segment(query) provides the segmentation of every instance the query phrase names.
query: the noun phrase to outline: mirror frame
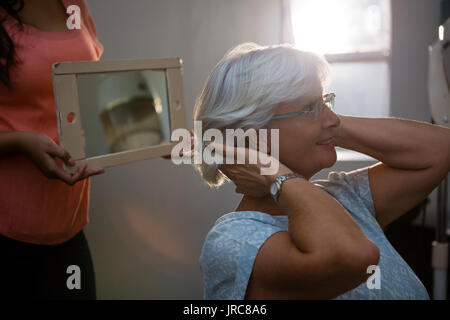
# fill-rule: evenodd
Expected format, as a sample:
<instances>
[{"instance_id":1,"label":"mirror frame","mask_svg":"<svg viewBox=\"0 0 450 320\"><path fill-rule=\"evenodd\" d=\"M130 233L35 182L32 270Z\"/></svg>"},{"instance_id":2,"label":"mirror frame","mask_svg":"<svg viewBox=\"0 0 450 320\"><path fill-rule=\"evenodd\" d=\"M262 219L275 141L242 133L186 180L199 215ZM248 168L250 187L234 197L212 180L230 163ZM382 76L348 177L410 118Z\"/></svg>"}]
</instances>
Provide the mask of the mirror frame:
<instances>
[{"instance_id":1,"label":"mirror frame","mask_svg":"<svg viewBox=\"0 0 450 320\"><path fill-rule=\"evenodd\" d=\"M165 71L169 109L170 133L179 128L186 128L182 71L182 60L178 58L166 58L164 59L139 59L59 62L52 64L52 76L60 145L67 150L75 162L75 166L71 167L67 166L63 163L64 170L72 173L76 171L76 167L83 163L87 163L90 168L101 167L105 168L158 157L170 154L172 149L178 142L172 142L121 152L86 158L85 147L85 138L81 119L76 75L81 74L87 74L126 71L137 71L150 70ZM75 114L75 118L70 124L67 119L70 113Z\"/></svg>"}]
</instances>

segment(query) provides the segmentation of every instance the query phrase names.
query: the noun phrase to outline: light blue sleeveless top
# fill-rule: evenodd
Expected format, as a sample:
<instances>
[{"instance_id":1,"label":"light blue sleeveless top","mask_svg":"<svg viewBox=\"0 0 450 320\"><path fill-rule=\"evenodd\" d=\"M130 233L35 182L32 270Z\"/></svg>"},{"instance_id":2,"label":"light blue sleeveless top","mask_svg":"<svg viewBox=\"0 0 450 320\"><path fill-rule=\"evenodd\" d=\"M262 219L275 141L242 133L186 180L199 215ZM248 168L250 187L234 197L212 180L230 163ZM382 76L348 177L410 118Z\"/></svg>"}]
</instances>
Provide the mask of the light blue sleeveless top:
<instances>
[{"instance_id":1,"label":"light blue sleeveless top","mask_svg":"<svg viewBox=\"0 0 450 320\"><path fill-rule=\"evenodd\" d=\"M242 211L228 213L217 220L205 239L200 258L200 264L203 275L204 299L244 299L246 290L256 256L260 247L274 233L288 230L288 216L272 216L265 213L254 211ZM389 242L375 218L375 212L368 179L368 167L348 172L330 172L327 180L316 180L312 182L329 193L345 207L359 225L365 235L378 246L380 253L380 259L378 264L380 279L380 289L368 286L366 282L334 299L429 299L429 295L421 282L409 266L396 251Z\"/></svg>"}]
</instances>

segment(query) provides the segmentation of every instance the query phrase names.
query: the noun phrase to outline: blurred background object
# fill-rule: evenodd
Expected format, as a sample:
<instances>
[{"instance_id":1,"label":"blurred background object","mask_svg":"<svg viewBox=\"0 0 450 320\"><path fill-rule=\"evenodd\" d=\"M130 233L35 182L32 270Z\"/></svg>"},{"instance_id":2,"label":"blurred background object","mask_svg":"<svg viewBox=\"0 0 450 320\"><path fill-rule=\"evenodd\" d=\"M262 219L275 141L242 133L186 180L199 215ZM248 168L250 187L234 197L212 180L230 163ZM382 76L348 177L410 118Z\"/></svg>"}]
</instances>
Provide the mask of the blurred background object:
<instances>
[{"instance_id":1,"label":"blurred background object","mask_svg":"<svg viewBox=\"0 0 450 320\"><path fill-rule=\"evenodd\" d=\"M432 122L443 126L450 127L450 38L450 0L443 0L441 3L441 20L437 31L438 35L438 39L429 48L429 64L428 89L432 118ZM447 298L448 276L448 237L449 235L447 205L448 199L448 175L437 188L438 197L437 202L437 218L435 230L435 239L432 243L433 292L433 298L437 300L444 300ZM449 148L450 146L443 146Z\"/></svg>"}]
</instances>

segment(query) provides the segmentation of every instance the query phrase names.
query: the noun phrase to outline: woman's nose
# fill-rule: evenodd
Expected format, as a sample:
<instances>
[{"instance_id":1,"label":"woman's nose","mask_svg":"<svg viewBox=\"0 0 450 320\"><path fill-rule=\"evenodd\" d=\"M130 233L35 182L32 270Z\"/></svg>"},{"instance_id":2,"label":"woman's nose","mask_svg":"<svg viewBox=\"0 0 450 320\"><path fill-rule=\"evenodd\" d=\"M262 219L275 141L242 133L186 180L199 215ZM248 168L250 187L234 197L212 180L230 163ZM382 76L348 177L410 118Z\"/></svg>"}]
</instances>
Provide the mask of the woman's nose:
<instances>
[{"instance_id":1,"label":"woman's nose","mask_svg":"<svg viewBox=\"0 0 450 320\"><path fill-rule=\"evenodd\" d=\"M322 113L322 123L324 128L332 127L336 127L339 126L340 122L340 120L338 116L332 110L328 108L323 108Z\"/></svg>"}]
</instances>

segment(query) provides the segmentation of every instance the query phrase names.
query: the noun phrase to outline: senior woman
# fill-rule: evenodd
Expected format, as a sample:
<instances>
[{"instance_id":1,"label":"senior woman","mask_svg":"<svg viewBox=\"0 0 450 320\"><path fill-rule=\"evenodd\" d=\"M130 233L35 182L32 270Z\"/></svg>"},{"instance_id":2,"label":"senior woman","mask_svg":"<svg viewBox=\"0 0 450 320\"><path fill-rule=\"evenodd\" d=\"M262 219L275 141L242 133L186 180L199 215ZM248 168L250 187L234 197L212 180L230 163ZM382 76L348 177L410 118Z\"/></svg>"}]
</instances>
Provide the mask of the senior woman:
<instances>
[{"instance_id":1,"label":"senior woman","mask_svg":"<svg viewBox=\"0 0 450 320\"><path fill-rule=\"evenodd\" d=\"M228 128L279 129L279 159L279 169L274 175L261 175L260 164L197 164L196 168L208 185L217 187L227 178L231 179L244 196L234 211L219 218L206 237L200 258L204 284L204 298L212 299L430 299L422 283L385 237L382 229L422 201L448 173L450 166L450 130L436 125L401 119L371 119L336 115L331 109L334 94L323 96L328 79L328 66L323 57L295 49L287 45L264 47L249 42L238 46L228 52L211 73L196 104L193 120L202 121L202 131L214 128L223 131ZM349 172L331 172L326 180L308 181L315 173L336 163L335 146L359 151L379 160L378 164ZM370 273L378 272L379 285L366 283L367 279L377 281ZM236 148L236 152L246 152L248 158L248 149Z\"/></svg>"}]
</instances>

